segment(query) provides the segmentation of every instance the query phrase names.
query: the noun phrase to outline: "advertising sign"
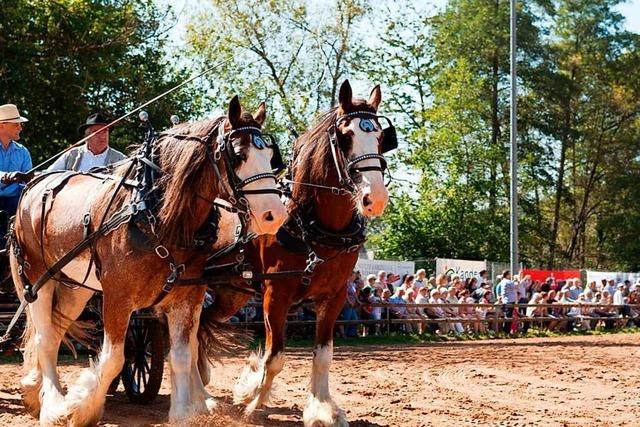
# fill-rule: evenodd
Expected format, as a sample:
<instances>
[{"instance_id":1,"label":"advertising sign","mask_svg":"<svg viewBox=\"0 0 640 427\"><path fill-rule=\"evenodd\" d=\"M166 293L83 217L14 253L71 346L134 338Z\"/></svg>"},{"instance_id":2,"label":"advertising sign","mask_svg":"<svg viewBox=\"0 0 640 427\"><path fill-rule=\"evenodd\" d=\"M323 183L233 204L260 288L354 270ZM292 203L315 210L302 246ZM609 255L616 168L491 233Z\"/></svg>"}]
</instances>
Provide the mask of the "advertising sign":
<instances>
[{"instance_id":1,"label":"advertising sign","mask_svg":"<svg viewBox=\"0 0 640 427\"><path fill-rule=\"evenodd\" d=\"M479 272L486 269L486 261L478 261L454 259L448 259L436 258L436 274L458 275L462 279L475 277L479 277Z\"/></svg>"}]
</instances>

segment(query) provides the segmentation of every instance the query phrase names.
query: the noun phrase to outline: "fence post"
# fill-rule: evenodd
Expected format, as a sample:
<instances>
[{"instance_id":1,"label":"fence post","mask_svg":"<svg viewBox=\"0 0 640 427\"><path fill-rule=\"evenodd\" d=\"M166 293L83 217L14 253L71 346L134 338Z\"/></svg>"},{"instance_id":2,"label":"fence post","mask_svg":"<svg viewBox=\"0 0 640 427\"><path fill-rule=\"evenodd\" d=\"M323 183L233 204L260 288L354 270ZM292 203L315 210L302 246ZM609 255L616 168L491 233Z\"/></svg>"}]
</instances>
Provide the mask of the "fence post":
<instances>
[{"instance_id":1,"label":"fence post","mask_svg":"<svg viewBox=\"0 0 640 427\"><path fill-rule=\"evenodd\" d=\"M385 307L386 311L387 325L387 335L391 334L390 333L390 311L388 307Z\"/></svg>"}]
</instances>

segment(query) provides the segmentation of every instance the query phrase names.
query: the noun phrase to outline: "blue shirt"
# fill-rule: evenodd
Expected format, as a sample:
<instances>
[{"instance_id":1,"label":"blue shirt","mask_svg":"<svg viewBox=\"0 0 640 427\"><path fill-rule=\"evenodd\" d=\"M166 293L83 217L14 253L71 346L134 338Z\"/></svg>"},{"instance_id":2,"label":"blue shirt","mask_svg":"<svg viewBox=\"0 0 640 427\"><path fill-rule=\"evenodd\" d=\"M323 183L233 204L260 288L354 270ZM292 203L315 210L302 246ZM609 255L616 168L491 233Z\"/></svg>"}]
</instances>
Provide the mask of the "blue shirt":
<instances>
[{"instance_id":1,"label":"blue shirt","mask_svg":"<svg viewBox=\"0 0 640 427\"><path fill-rule=\"evenodd\" d=\"M4 145L0 144L0 177L6 173L19 171L22 172L28 172L32 167L32 162L30 154L27 148L20 144L14 141L11 141L7 149L4 149ZM0 184L0 197L13 197L18 196L21 192L24 184L13 183L8 185L4 184Z\"/></svg>"},{"instance_id":2,"label":"blue shirt","mask_svg":"<svg viewBox=\"0 0 640 427\"><path fill-rule=\"evenodd\" d=\"M406 305L406 301L402 298L398 296L393 296L388 299L389 303L401 305L400 304ZM392 312L402 315L407 313L407 311L406 307L394 307L390 309L392 310Z\"/></svg>"}]
</instances>

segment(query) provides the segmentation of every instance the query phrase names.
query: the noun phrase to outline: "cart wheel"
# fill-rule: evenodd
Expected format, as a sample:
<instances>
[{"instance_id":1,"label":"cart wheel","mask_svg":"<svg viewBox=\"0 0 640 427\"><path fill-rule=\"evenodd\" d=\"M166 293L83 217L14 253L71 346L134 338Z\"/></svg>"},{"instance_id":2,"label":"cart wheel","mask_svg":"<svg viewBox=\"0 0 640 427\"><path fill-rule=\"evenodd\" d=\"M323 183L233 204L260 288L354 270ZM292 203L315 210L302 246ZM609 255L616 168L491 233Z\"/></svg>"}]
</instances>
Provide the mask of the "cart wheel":
<instances>
[{"instance_id":1,"label":"cart wheel","mask_svg":"<svg viewBox=\"0 0 640 427\"><path fill-rule=\"evenodd\" d=\"M162 324L154 320L142 319L132 319L127 334L125 346L125 363L121 375L122 380L127 396L132 403L143 404L151 403L158 394L162 381L164 362L164 337Z\"/></svg>"}]
</instances>

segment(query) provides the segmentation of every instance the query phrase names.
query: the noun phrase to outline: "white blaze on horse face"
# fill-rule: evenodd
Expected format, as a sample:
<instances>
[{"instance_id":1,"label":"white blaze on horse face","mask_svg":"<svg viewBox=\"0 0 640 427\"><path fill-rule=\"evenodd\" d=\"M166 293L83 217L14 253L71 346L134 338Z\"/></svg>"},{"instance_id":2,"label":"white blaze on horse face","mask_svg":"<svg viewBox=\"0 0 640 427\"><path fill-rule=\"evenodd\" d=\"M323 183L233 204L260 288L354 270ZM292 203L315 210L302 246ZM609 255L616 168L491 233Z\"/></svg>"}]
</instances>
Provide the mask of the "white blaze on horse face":
<instances>
[{"instance_id":1,"label":"white blaze on horse face","mask_svg":"<svg viewBox=\"0 0 640 427\"><path fill-rule=\"evenodd\" d=\"M246 196L251 212L252 219L250 229L258 234L275 234L287 217L287 213L285 207L280 198L277 194L266 193L268 194L255 194ZM250 144L246 161L242 162L236 171L237 176L242 180L249 178L258 174L271 172L271 162L272 150L267 148L259 149L252 144ZM276 189L276 182L272 179L260 179L245 186L243 190L268 189Z\"/></svg>"},{"instance_id":2,"label":"white blaze on horse face","mask_svg":"<svg viewBox=\"0 0 640 427\"><path fill-rule=\"evenodd\" d=\"M361 193L357 200L357 204L359 212L368 217L376 217L381 215L386 207L389 197L388 191L385 186L382 173L376 170L361 172L362 179L358 186ZM376 122L372 121L376 127L375 131L367 132L363 131L360 126L360 117L354 117L346 128L352 132L352 149L349 158L353 158L367 154L379 154L379 141L382 134L382 130ZM380 159L368 159L358 163L355 167L372 166L380 166Z\"/></svg>"}]
</instances>

